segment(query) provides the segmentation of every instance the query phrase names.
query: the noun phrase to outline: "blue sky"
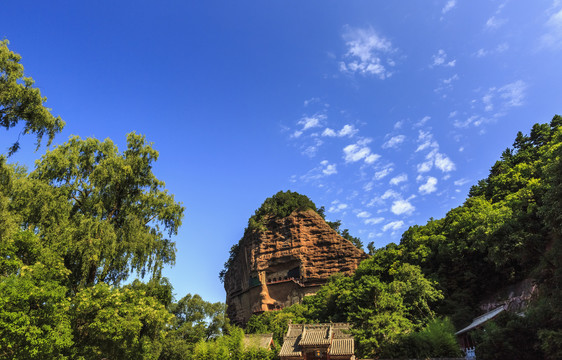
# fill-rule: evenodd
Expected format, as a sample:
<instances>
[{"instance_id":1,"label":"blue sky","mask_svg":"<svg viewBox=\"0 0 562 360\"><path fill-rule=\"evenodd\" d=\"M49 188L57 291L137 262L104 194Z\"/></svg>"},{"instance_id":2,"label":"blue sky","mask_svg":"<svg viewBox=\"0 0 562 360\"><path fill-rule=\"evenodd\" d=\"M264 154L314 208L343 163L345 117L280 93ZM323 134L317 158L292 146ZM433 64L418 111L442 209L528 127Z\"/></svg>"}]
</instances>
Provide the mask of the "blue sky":
<instances>
[{"instance_id":1,"label":"blue sky","mask_svg":"<svg viewBox=\"0 0 562 360\"><path fill-rule=\"evenodd\" d=\"M319 206L326 206L328 220L342 219L342 225L366 244L373 240L377 248L398 240L409 225L424 224L431 217L438 218L463 202L471 185L482 178L519 131L528 132L534 122L549 122L553 115L562 113L562 1L503 1L432 0L424 1L198 1L106 1L88 2L23 0L2 3L0 37L10 39L10 48L22 55L27 76L32 76L48 100L47 105L68 124L53 142L58 145L74 134L84 137L110 138L123 148L127 132L144 133L161 155L153 171L186 207L184 223L177 237L177 264L165 272L174 285L177 297L197 292L210 301L224 301L225 294L218 276L230 248L242 235L248 219L266 198L280 190L293 190L307 195ZM22 148L11 160L30 166L46 149L34 152L33 137L22 137ZM0 132L0 144L5 149L17 139L17 130Z\"/></svg>"}]
</instances>

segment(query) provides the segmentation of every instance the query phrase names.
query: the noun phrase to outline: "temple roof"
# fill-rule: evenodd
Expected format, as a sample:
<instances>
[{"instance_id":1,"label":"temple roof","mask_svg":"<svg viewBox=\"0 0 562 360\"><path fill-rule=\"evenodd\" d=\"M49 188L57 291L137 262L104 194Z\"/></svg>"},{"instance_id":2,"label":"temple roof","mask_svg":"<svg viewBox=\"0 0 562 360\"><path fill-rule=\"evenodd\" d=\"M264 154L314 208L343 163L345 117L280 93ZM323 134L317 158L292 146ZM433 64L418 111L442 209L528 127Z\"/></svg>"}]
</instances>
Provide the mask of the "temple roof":
<instances>
[{"instance_id":1,"label":"temple roof","mask_svg":"<svg viewBox=\"0 0 562 360\"><path fill-rule=\"evenodd\" d=\"M290 324L279 355L283 357L298 357L302 356L302 347L314 347L327 348L330 355L354 355L354 339L348 332L350 325L346 323L330 323L328 324Z\"/></svg>"}]
</instances>

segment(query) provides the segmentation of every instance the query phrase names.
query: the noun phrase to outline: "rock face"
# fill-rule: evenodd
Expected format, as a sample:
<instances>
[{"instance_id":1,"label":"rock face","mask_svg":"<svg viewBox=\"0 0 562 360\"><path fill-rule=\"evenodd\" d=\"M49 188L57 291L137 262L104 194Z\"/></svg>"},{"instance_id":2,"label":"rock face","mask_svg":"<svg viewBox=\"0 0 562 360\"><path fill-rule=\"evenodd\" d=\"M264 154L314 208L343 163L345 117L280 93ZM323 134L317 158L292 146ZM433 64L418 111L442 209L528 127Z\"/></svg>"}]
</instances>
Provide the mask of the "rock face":
<instances>
[{"instance_id":1,"label":"rock face","mask_svg":"<svg viewBox=\"0 0 562 360\"><path fill-rule=\"evenodd\" d=\"M224 283L226 292L227 314L231 321L239 325L245 325L252 314L279 309L300 302L304 296L313 294L334 274L340 272L348 275L354 272L360 262L368 257L363 251L358 249L350 242L340 236L313 210L297 211L282 219L274 218L266 221L265 229L248 231L240 243L239 249L224 278Z\"/></svg>"}]
</instances>

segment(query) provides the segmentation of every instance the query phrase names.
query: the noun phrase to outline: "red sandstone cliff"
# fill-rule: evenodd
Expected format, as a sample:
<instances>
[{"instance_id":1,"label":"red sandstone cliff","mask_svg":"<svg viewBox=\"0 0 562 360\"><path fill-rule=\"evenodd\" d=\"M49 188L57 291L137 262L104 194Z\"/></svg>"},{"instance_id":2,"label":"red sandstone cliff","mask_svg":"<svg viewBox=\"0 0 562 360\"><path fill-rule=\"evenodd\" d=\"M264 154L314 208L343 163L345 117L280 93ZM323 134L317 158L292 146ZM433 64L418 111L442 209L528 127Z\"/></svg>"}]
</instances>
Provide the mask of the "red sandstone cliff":
<instances>
[{"instance_id":1,"label":"red sandstone cliff","mask_svg":"<svg viewBox=\"0 0 562 360\"><path fill-rule=\"evenodd\" d=\"M271 218L265 221L265 229L248 231L242 240L237 254L225 275L224 283L227 296L228 316L234 323L245 324L253 313L282 308L300 302L304 296L315 293L322 284L332 275L339 272L346 274L354 273L359 263L368 256L337 233L313 210L294 212L285 218Z\"/></svg>"}]
</instances>

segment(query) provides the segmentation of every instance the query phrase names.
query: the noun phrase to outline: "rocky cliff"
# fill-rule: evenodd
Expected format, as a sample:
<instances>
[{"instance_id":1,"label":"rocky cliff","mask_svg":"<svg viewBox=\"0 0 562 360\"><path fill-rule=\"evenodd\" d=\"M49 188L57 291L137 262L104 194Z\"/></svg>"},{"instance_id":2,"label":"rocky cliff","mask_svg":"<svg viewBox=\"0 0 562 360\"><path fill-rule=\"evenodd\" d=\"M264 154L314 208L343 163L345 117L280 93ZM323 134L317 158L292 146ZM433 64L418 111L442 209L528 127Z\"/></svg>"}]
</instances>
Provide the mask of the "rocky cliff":
<instances>
[{"instance_id":1,"label":"rocky cliff","mask_svg":"<svg viewBox=\"0 0 562 360\"><path fill-rule=\"evenodd\" d=\"M293 211L289 216L281 218L275 217L266 217L262 228L247 231L241 240L237 252L224 277L224 284L227 295L228 315L233 323L244 325L252 314L282 308L300 302L304 296L314 294L319 288L332 275L339 272L346 274L354 273L360 261L368 257L363 251L358 249L350 242L339 235L313 210Z\"/></svg>"}]
</instances>

